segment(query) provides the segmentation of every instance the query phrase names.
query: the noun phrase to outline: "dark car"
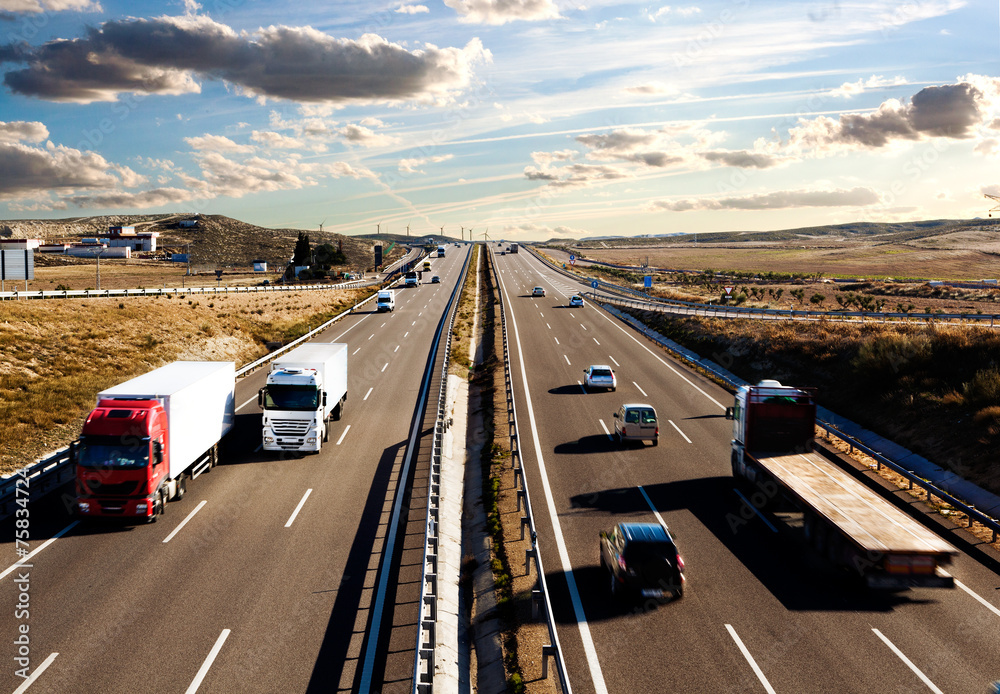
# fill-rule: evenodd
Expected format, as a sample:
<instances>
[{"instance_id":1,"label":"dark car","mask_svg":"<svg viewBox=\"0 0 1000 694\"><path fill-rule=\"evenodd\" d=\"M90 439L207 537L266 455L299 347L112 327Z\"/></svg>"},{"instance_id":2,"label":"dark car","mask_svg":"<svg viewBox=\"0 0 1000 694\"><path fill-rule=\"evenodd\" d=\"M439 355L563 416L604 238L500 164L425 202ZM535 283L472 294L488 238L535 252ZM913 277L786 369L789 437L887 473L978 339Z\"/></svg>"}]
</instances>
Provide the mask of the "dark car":
<instances>
[{"instance_id":1,"label":"dark car","mask_svg":"<svg viewBox=\"0 0 1000 694\"><path fill-rule=\"evenodd\" d=\"M665 526L657 523L620 523L610 532L602 532L600 542L601 566L608 573L612 597L627 595L633 598L663 598L671 594L675 600L682 597L684 588L684 564L673 538Z\"/></svg>"}]
</instances>

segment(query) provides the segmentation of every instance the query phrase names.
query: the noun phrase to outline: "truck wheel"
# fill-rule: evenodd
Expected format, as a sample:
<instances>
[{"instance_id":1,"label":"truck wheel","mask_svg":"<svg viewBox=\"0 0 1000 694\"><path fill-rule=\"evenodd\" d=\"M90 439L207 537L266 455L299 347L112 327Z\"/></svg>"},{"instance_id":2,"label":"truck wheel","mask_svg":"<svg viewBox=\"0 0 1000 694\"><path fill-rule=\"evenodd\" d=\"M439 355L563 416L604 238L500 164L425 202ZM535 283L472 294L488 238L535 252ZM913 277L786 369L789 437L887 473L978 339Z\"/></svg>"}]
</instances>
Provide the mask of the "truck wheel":
<instances>
[{"instance_id":1,"label":"truck wheel","mask_svg":"<svg viewBox=\"0 0 1000 694\"><path fill-rule=\"evenodd\" d=\"M184 496L186 492L186 476L183 472L177 479L176 486L176 490L174 498L175 502L181 500Z\"/></svg>"},{"instance_id":2,"label":"truck wheel","mask_svg":"<svg viewBox=\"0 0 1000 694\"><path fill-rule=\"evenodd\" d=\"M329 419L324 422L324 430L322 439L323 443L328 442L329 438Z\"/></svg>"},{"instance_id":3,"label":"truck wheel","mask_svg":"<svg viewBox=\"0 0 1000 694\"><path fill-rule=\"evenodd\" d=\"M342 416L344 404L342 400L333 410L331 414L331 419L334 421L339 421Z\"/></svg>"}]
</instances>

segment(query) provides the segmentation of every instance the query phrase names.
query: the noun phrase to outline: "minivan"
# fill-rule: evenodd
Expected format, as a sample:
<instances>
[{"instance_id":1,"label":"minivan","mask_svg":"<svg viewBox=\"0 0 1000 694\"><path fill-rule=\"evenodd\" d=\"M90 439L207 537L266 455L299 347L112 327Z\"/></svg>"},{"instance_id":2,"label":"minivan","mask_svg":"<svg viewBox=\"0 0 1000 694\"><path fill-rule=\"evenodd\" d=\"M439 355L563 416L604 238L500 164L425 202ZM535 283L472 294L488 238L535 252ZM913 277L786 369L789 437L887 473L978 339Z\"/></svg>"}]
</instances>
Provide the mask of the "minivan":
<instances>
[{"instance_id":1,"label":"minivan","mask_svg":"<svg viewBox=\"0 0 1000 694\"><path fill-rule=\"evenodd\" d=\"M619 443L628 440L634 440L638 441L651 440L654 447L658 444L658 423L654 408L647 404L624 404L613 414L616 438Z\"/></svg>"}]
</instances>

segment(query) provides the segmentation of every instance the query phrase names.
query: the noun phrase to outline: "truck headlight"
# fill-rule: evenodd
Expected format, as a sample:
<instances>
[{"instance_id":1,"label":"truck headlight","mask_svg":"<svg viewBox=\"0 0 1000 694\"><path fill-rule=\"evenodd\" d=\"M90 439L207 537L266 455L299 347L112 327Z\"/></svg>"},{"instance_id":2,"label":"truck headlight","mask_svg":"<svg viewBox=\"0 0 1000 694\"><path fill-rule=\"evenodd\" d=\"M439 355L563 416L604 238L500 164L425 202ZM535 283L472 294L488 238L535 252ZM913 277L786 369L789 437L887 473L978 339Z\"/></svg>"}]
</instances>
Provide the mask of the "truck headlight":
<instances>
[{"instance_id":1,"label":"truck headlight","mask_svg":"<svg viewBox=\"0 0 1000 694\"><path fill-rule=\"evenodd\" d=\"M145 514L147 510L147 504L146 500L141 502L137 502L135 509L135 514Z\"/></svg>"},{"instance_id":2,"label":"truck headlight","mask_svg":"<svg viewBox=\"0 0 1000 694\"><path fill-rule=\"evenodd\" d=\"M311 436L306 439L307 443L311 444L315 444L317 439L315 436Z\"/></svg>"},{"instance_id":3,"label":"truck headlight","mask_svg":"<svg viewBox=\"0 0 1000 694\"><path fill-rule=\"evenodd\" d=\"M264 436L264 439L263 439L265 443L273 443L275 439L271 436Z\"/></svg>"},{"instance_id":4,"label":"truck headlight","mask_svg":"<svg viewBox=\"0 0 1000 694\"><path fill-rule=\"evenodd\" d=\"M83 501L78 502L78 508L79 512L84 513L89 513L90 509L89 502Z\"/></svg>"}]
</instances>

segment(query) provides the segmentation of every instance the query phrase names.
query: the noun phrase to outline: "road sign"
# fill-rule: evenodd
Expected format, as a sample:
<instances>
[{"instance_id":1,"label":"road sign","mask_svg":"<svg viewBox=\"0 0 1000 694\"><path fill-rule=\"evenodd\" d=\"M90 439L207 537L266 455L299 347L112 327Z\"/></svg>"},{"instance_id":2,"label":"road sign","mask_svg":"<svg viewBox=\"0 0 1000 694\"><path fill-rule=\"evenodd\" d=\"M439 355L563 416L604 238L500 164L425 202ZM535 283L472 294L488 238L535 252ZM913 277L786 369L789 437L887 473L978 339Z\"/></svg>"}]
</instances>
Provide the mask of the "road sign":
<instances>
[{"instance_id":1,"label":"road sign","mask_svg":"<svg viewBox=\"0 0 1000 694\"><path fill-rule=\"evenodd\" d=\"M575 264L576 256L573 254L571 254L570 257L570 264L573 265Z\"/></svg>"},{"instance_id":2,"label":"road sign","mask_svg":"<svg viewBox=\"0 0 1000 694\"><path fill-rule=\"evenodd\" d=\"M592 280L591 285L591 286L593 289L597 289L598 287L598 280Z\"/></svg>"},{"instance_id":3,"label":"road sign","mask_svg":"<svg viewBox=\"0 0 1000 694\"><path fill-rule=\"evenodd\" d=\"M724 287L726 295L730 297L732 293L734 288L733 286L727 286L725 287Z\"/></svg>"},{"instance_id":4,"label":"road sign","mask_svg":"<svg viewBox=\"0 0 1000 694\"><path fill-rule=\"evenodd\" d=\"M644 277L644 288L648 289L652 287L652 277L648 275Z\"/></svg>"}]
</instances>

